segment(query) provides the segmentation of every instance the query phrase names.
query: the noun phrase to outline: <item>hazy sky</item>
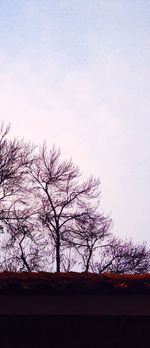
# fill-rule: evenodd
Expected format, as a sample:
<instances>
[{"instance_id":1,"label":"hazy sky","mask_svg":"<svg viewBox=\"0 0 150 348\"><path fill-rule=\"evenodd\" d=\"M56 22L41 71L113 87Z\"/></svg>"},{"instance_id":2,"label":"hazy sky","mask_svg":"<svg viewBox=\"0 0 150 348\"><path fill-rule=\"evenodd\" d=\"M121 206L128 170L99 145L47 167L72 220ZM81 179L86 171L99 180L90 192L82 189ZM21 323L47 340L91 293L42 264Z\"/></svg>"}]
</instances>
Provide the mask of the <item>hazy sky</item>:
<instances>
[{"instance_id":1,"label":"hazy sky","mask_svg":"<svg viewBox=\"0 0 150 348\"><path fill-rule=\"evenodd\" d=\"M111 213L114 224L114 232L121 237L131 237L136 241L146 240L150 243L150 145L150 0L0 0L0 111L1 119L11 123L12 127L11 134L41 144L45 139L50 147L55 144L61 148L64 157L72 158L86 176L92 174L101 178L102 204L105 213Z\"/></svg>"}]
</instances>

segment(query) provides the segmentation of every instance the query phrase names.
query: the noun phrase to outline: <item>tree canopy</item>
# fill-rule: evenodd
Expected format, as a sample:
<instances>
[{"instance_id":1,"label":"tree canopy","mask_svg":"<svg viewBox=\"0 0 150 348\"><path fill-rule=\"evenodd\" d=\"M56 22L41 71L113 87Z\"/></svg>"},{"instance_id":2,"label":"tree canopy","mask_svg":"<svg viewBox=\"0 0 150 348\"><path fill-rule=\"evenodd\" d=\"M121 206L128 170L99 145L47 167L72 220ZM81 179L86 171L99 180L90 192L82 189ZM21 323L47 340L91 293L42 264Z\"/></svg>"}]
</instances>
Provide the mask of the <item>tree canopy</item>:
<instances>
[{"instance_id":1,"label":"tree canopy","mask_svg":"<svg viewBox=\"0 0 150 348\"><path fill-rule=\"evenodd\" d=\"M150 268L150 252L145 244L137 245L130 241L123 241L115 237L112 232L112 221L110 216L105 216L101 208L101 201L100 180L96 179L91 176L87 180L83 180L78 167L73 164L72 160L62 160L60 150L55 147L49 150L45 144L41 148L32 146L21 140L10 140L8 136L9 128L2 125L0 129L0 231L1 235L0 244L1 249L0 270L23 271L65 271L76 270L96 272L135 273L141 273L148 272Z\"/></svg>"}]
</instances>

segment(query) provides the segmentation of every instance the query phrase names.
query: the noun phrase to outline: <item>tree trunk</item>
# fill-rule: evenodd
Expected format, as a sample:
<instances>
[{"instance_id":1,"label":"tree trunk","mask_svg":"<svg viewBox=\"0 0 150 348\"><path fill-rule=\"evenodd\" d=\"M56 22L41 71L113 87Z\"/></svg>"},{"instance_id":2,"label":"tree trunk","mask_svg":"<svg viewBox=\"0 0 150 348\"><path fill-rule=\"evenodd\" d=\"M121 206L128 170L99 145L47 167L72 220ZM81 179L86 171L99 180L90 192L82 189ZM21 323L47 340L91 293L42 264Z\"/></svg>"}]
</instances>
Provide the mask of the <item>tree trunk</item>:
<instances>
[{"instance_id":1,"label":"tree trunk","mask_svg":"<svg viewBox=\"0 0 150 348\"><path fill-rule=\"evenodd\" d=\"M59 229L57 232L56 250L56 272L60 272L60 238Z\"/></svg>"},{"instance_id":2,"label":"tree trunk","mask_svg":"<svg viewBox=\"0 0 150 348\"><path fill-rule=\"evenodd\" d=\"M92 255L92 250L90 250L89 254L86 265L85 272L88 272L89 270L90 262Z\"/></svg>"},{"instance_id":3,"label":"tree trunk","mask_svg":"<svg viewBox=\"0 0 150 348\"><path fill-rule=\"evenodd\" d=\"M27 262L25 257L24 256L22 252L21 257L21 258L28 271L31 272L31 270Z\"/></svg>"}]
</instances>

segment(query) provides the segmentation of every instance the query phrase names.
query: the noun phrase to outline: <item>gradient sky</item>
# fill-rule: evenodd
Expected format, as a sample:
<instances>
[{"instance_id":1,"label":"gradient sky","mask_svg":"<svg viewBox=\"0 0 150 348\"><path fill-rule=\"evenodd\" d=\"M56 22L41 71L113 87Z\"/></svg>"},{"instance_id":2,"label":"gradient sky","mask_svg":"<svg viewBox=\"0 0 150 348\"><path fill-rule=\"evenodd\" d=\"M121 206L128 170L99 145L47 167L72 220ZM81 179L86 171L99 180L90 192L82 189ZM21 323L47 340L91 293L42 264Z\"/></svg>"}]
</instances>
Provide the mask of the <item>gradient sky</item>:
<instances>
[{"instance_id":1,"label":"gradient sky","mask_svg":"<svg viewBox=\"0 0 150 348\"><path fill-rule=\"evenodd\" d=\"M111 213L114 225L114 233L123 238L131 238L135 241L147 240L150 246L149 217L150 213L150 63L150 0L0 0L0 107L1 121L11 122L11 136L23 137L27 140L41 144L45 139L49 146L55 145L61 147L63 157L71 158L78 165L85 176L92 174L101 178L102 206L105 213Z\"/></svg>"}]
</instances>

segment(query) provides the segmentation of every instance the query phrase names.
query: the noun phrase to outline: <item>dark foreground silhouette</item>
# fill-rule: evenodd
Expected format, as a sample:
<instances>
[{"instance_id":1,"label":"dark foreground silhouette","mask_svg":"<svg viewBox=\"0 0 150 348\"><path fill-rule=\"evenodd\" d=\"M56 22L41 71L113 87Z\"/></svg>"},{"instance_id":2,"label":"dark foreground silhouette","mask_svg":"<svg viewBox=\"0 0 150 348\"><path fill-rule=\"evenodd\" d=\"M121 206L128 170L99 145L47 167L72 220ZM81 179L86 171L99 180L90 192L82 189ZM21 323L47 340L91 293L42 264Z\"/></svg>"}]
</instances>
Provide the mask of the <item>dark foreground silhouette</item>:
<instances>
[{"instance_id":1,"label":"dark foreground silhouette","mask_svg":"<svg viewBox=\"0 0 150 348\"><path fill-rule=\"evenodd\" d=\"M103 347L103 348L150 347L150 275L116 275L104 274L100 275L96 274L80 273L19 273L5 272L0 274L0 348L15 347L24 348L28 347L45 348L50 347L55 348L59 347L70 348L90 347L95 348Z\"/></svg>"},{"instance_id":2,"label":"dark foreground silhouette","mask_svg":"<svg viewBox=\"0 0 150 348\"><path fill-rule=\"evenodd\" d=\"M68 348L89 347L96 348L100 347L109 348L143 347L145 348L150 346L150 317L114 317L110 316L106 317L90 316L0 316L0 348L12 347L16 348L17 347L23 348L30 347L40 347L45 348L50 347L55 348L61 347Z\"/></svg>"}]
</instances>

